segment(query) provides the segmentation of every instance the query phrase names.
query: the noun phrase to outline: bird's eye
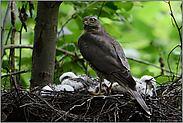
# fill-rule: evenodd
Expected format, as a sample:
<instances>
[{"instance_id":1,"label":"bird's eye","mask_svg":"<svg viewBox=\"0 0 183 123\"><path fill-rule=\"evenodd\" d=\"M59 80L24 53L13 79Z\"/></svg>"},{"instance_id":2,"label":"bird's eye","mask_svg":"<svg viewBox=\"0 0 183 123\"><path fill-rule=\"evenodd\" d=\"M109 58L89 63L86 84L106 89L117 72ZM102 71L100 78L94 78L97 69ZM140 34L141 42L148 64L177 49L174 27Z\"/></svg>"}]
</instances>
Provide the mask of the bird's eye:
<instances>
[{"instance_id":1,"label":"bird's eye","mask_svg":"<svg viewBox=\"0 0 183 123\"><path fill-rule=\"evenodd\" d=\"M95 20L94 18L91 18L90 21L91 22L93 23Z\"/></svg>"}]
</instances>

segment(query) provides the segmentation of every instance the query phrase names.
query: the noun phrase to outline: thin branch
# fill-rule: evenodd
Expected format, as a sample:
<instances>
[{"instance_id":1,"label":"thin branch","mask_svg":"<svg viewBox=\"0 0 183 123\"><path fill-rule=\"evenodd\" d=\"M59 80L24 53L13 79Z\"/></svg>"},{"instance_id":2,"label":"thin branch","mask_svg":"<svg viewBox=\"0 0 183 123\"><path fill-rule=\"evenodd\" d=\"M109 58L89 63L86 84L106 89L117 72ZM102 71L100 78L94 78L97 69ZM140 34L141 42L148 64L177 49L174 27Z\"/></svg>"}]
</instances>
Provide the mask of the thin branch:
<instances>
[{"instance_id":1,"label":"thin branch","mask_svg":"<svg viewBox=\"0 0 183 123\"><path fill-rule=\"evenodd\" d=\"M159 59L160 67L162 67L163 69L164 65L162 54L161 49L159 45L157 45L157 47L159 51L159 57L160 55ZM164 75L164 72L162 68L161 71L161 75Z\"/></svg>"},{"instance_id":2,"label":"thin branch","mask_svg":"<svg viewBox=\"0 0 183 123\"><path fill-rule=\"evenodd\" d=\"M178 45L176 46L172 49L168 55L167 61L168 67L170 71L170 73L176 74L172 72L170 67L169 60L170 56L174 49L178 48L176 47L181 47L181 45Z\"/></svg>"},{"instance_id":3,"label":"thin branch","mask_svg":"<svg viewBox=\"0 0 183 123\"><path fill-rule=\"evenodd\" d=\"M11 2L11 21L12 27L11 40L11 44L15 44L15 34L16 30L15 25L16 17L15 12L15 8L16 2L12 1L14 2ZM11 63L11 72L14 72L15 70L15 49L10 49ZM14 81L15 83L16 81L16 76L13 77Z\"/></svg>"},{"instance_id":4,"label":"thin branch","mask_svg":"<svg viewBox=\"0 0 183 123\"><path fill-rule=\"evenodd\" d=\"M63 47L61 48L69 46L73 46L76 54L77 50L77 49L75 44L73 43L67 43L63 44Z\"/></svg>"},{"instance_id":5,"label":"thin branch","mask_svg":"<svg viewBox=\"0 0 183 123\"><path fill-rule=\"evenodd\" d=\"M175 73L169 70L163 68L155 65L151 63L148 62L135 59L134 58L126 57L128 59L141 63L145 64L150 65L157 68L167 72L175 74L180 75L180 74Z\"/></svg>"},{"instance_id":6,"label":"thin branch","mask_svg":"<svg viewBox=\"0 0 183 123\"><path fill-rule=\"evenodd\" d=\"M181 31L182 25L179 29L179 27L173 13L170 2L169 0L168 3L170 10L170 14L172 17L176 26L177 27L180 39L181 46L182 48L182 35Z\"/></svg>"},{"instance_id":7,"label":"thin branch","mask_svg":"<svg viewBox=\"0 0 183 123\"><path fill-rule=\"evenodd\" d=\"M128 59L141 63L148 65L150 65L162 70L166 71L167 72L179 75L179 74L173 72L169 70L163 68L155 65L151 63L148 62L135 59L134 58L126 57ZM24 44L20 45L19 44L15 44L13 45L8 45L4 46L4 50L14 48L28 48L33 49L33 45ZM73 53L69 51L56 47L56 50L63 53L71 56L76 57L80 56L82 54L77 53Z\"/></svg>"},{"instance_id":8,"label":"thin branch","mask_svg":"<svg viewBox=\"0 0 183 123\"><path fill-rule=\"evenodd\" d=\"M54 78L54 83L56 79L59 78L58 74L60 73L62 65L64 60L64 59L69 55L65 54L58 60L56 60L56 66L57 72L55 80ZM62 61L60 66L59 67L59 62Z\"/></svg>"},{"instance_id":9,"label":"thin branch","mask_svg":"<svg viewBox=\"0 0 183 123\"><path fill-rule=\"evenodd\" d=\"M7 37L5 43L6 46L8 42L8 40L9 39L12 29L12 27L10 27Z\"/></svg>"},{"instance_id":10,"label":"thin branch","mask_svg":"<svg viewBox=\"0 0 183 123\"><path fill-rule=\"evenodd\" d=\"M45 103L46 103L49 108L58 114L60 119L64 117L63 116L67 114L67 116L71 117L72 118L78 118L78 115L77 115L70 113L64 112L66 111L56 109L50 104L40 96L37 95L37 94L33 94L37 97Z\"/></svg>"},{"instance_id":11,"label":"thin branch","mask_svg":"<svg viewBox=\"0 0 183 123\"><path fill-rule=\"evenodd\" d=\"M19 51L20 49L19 54L19 71L21 71L21 59L22 49L20 47ZM19 34L20 32L20 38L19 43L21 46L22 41L21 40L22 34L23 24L22 24L20 30ZM20 81L20 73L18 76L18 80Z\"/></svg>"},{"instance_id":12,"label":"thin branch","mask_svg":"<svg viewBox=\"0 0 183 123\"><path fill-rule=\"evenodd\" d=\"M98 121L100 117L105 106L108 101L109 100L105 100L105 101L101 109L99 115L98 113L97 121Z\"/></svg>"},{"instance_id":13,"label":"thin branch","mask_svg":"<svg viewBox=\"0 0 183 123\"><path fill-rule=\"evenodd\" d=\"M8 4L7 8L3 22L3 24L1 32L1 65L3 61L2 60L4 52L4 47L3 42L5 29L8 16L9 12L11 7L10 8L11 2L12 1L8 2Z\"/></svg>"},{"instance_id":14,"label":"thin branch","mask_svg":"<svg viewBox=\"0 0 183 123\"><path fill-rule=\"evenodd\" d=\"M88 103L87 105L87 109L84 115L84 117L85 117L89 110L91 103L91 102L93 98L92 96L90 99L89 99L88 98L87 103L88 101L89 100L89 105Z\"/></svg>"},{"instance_id":15,"label":"thin branch","mask_svg":"<svg viewBox=\"0 0 183 123\"><path fill-rule=\"evenodd\" d=\"M12 29L12 27L10 27L6 40L4 45L3 46L3 52L4 52L2 57L2 59L4 55L7 55L8 58L8 56L5 51L4 48L4 46L6 46L8 42L8 40L10 36ZM3 60L2 61L3 63ZM1 62L1 64L2 64L2 63Z\"/></svg>"},{"instance_id":16,"label":"thin branch","mask_svg":"<svg viewBox=\"0 0 183 123\"><path fill-rule=\"evenodd\" d=\"M16 44L12 45L8 45L4 46L4 50L8 49L17 48L28 48L33 49L33 45L25 44L20 44L22 45ZM76 54L66 50L56 47L56 50L65 54L67 54L73 56L79 56L82 54Z\"/></svg>"},{"instance_id":17,"label":"thin branch","mask_svg":"<svg viewBox=\"0 0 183 123\"><path fill-rule=\"evenodd\" d=\"M4 50L8 49L17 48L28 48L33 49L33 45L25 44L20 44L22 45L18 44L14 44L12 45L6 45L4 46Z\"/></svg>"},{"instance_id":18,"label":"thin branch","mask_svg":"<svg viewBox=\"0 0 183 123\"><path fill-rule=\"evenodd\" d=\"M103 7L105 2L104 0L101 6L100 11L98 16L98 20L100 16L101 16Z\"/></svg>"},{"instance_id":19,"label":"thin branch","mask_svg":"<svg viewBox=\"0 0 183 123\"><path fill-rule=\"evenodd\" d=\"M179 64L182 60L182 49L181 52L179 56L179 59L178 60L176 69L177 69L176 73L177 73L179 68ZM176 74L176 76L177 76L177 75Z\"/></svg>"},{"instance_id":20,"label":"thin branch","mask_svg":"<svg viewBox=\"0 0 183 123\"><path fill-rule=\"evenodd\" d=\"M56 50L63 53L70 55L76 57L74 56L79 56L80 54L73 53L69 51L56 47Z\"/></svg>"},{"instance_id":21,"label":"thin branch","mask_svg":"<svg viewBox=\"0 0 183 123\"><path fill-rule=\"evenodd\" d=\"M13 77L13 74L10 75L10 81L12 78L12 82L14 86L16 91L19 98L20 99L20 97L19 91L15 80ZM10 69L6 66L5 68L6 68L9 73L10 73ZM21 100L20 100L19 101L20 105L21 104ZM18 100L17 99L17 101L18 101Z\"/></svg>"},{"instance_id":22,"label":"thin branch","mask_svg":"<svg viewBox=\"0 0 183 123\"><path fill-rule=\"evenodd\" d=\"M23 43L22 42L22 30L24 26L23 21L19 32L20 33L19 44ZM22 54L21 56L22 52L21 48L18 50L20 50L19 53L19 71L21 71L21 58ZM23 14L26 14L26 10L27 8L28 2L27 2L24 9L25 9L25 13ZM21 10L19 13L19 17L22 22L21 18L20 14L21 16ZM20 73L18 76L18 81L20 81ZM22 8L24 6L23 4Z\"/></svg>"},{"instance_id":23,"label":"thin branch","mask_svg":"<svg viewBox=\"0 0 183 123\"><path fill-rule=\"evenodd\" d=\"M26 73L28 71L26 70L21 70L23 71L18 71L10 73L5 75L1 75L1 78L9 76L18 74L22 73Z\"/></svg>"}]
</instances>

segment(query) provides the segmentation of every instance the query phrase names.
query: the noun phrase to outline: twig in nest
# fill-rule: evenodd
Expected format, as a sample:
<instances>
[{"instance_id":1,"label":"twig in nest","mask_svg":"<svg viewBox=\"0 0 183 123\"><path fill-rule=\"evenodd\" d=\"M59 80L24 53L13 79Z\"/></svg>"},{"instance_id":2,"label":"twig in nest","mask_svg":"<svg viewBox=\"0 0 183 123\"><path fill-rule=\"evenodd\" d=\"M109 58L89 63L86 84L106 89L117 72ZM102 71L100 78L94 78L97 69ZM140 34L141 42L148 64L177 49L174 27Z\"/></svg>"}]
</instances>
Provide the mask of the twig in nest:
<instances>
[{"instance_id":1,"label":"twig in nest","mask_svg":"<svg viewBox=\"0 0 183 123\"><path fill-rule=\"evenodd\" d=\"M10 75L10 79L12 79L13 83L14 86L16 91L19 98L20 99L20 96L18 88L16 83L14 79L13 80L13 75ZM5 67L8 71L9 72L10 72L9 68L7 66ZM21 105L21 102L19 99L20 103Z\"/></svg>"},{"instance_id":2,"label":"twig in nest","mask_svg":"<svg viewBox=\"0 0 183 123\"><path fill-rule=\"evenodd\" d=\"M59 116L58 120L62 118L64 118L62 117L69 113L70 112L61 111L63 110L58 110L56 109L45 100L41 97L36 94L34 95L37 97L47 104L48 106L49 107L54 111L59 114ZM73 114L69 114L69 117L76 118L79 116ZM55 121L57 121L56 119Z\"/></svg>"},{"instance_id":3,"label":"twig in nest","mask_svg":"<svg viewBox=\"0 0 183 123\"><path fill-rule=\"evenodd\" d=\"M87 101L85 101L79 105L75 105L70 108L64 115L55 120L55 123L57 121L68 114L68 113L74 109L74 108L83 106L85 103L93 99L94 98L92 98L88 99Z\"/></svg>"},{"instance_id":4,"label":"twig in nest","mask_svg":"<svg viewBox=\"0 0 183 123\"><path fill-rule=\"evenodd\" d=\"M103 105L100 112L97 117L97 122L99 118L106 104L108 100L106 100Z\"/></svg>"},{"instance_id":5,"label":"twig in nest","mask_svg":"<svg viewBox=\"0 0 183 123\"><path fill-rule=\"evenodd\" d=\"M88 98L87 103L88 101L89 100L89 103L87 107L87 109L84 115L84 118L88 112L88 111L90 107L91 101L93 98L92 96L90 99L89 99Z\"/></svg>"}]
</instances>

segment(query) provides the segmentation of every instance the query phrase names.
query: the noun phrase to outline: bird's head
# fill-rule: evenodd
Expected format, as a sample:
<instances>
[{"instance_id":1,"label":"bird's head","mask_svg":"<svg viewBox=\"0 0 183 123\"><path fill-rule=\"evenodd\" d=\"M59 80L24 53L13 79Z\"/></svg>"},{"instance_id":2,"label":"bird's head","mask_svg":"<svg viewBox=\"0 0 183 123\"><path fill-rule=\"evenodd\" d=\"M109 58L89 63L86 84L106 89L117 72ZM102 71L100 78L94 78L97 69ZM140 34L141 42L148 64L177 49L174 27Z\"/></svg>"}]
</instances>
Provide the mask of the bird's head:
<instances>
[{"instance_id":1,"label":"bird's head","mask_svg":"<svg viewBox=\"0 0 183 123\"><path fill-rule=\"evenodd\" d=\"M70 72L65 72L67 73L62 74L59 79L60 81L61 82L66 79L71 78L77 78L77 77L74 73Z\"/></svg>"},{"instance_id":2,"label":"bird's head","mask_svg":"<svg viewBox=\"0 0 183 123\"><path fill-rule=\"evenodd\" d=\"M146 75L142 76L140 80L143 82L144 82L151 87L155 85L156 84L156 80L151 76Z\"/></svg>"},{"instance_id":3,"label":"bird's head","mask_svg":"<svg viewBox=\"0 0 183 123\"><path fill-rule=\"evenodd\" d=\"M82 21L83 21L83 27L85 32L93 32L97 30L101 27L101 24L97 17L93 16L88 16L84 17Z\"/></svg>"}]
</instances>

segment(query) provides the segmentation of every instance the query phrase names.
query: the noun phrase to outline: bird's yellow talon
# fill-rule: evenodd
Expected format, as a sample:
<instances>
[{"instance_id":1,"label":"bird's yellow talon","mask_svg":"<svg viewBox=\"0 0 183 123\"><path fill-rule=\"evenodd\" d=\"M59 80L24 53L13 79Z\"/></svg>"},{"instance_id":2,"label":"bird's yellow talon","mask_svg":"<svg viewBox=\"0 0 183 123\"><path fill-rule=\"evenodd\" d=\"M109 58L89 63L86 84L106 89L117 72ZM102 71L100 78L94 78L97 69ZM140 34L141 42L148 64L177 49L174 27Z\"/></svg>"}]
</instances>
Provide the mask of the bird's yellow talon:
<instances>
[{"instance_id":1,"label":"bird's yellow talon","mask_svg":"<svg viewBox=\"0 0 183 123\"><path fill-rule=\"evenodd\" d=\"M92 91L88 91L93 95L97 95L95 96L100 95L104 96L102 93L98 92L99 93L95 93Z\"/></svg>"},{"instance_id":2,"label":"bird's yellow talon","mask_svg":"<svg viewBox=\"0 0 183 123\"><path fill-rule=\"evenodd\" d=\"M109 92L108 90L108 95L110 95L112 86L112 82L110 86L108 86L105 82L104 85L108 88Z\"/></svg>"}]
</instances>

